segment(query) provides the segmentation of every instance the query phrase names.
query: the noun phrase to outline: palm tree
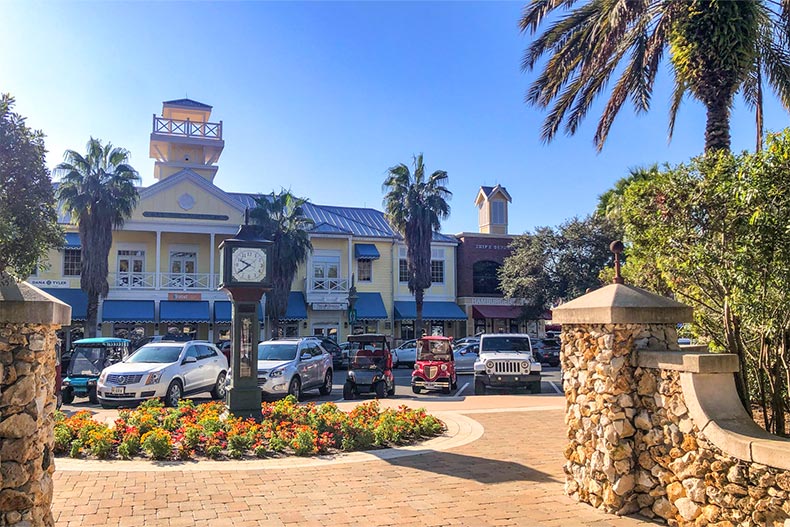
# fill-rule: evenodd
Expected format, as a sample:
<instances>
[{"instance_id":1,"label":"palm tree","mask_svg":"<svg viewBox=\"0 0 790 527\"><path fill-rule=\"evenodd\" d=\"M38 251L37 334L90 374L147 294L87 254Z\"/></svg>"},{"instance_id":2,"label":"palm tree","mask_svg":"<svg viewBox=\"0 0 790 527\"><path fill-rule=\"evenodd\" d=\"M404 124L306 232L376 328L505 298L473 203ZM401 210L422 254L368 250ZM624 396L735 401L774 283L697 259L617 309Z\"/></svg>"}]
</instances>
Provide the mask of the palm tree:
<instances>
[{"instance_id":1,"label":"palm tree","mask_svg":"<svg viewBox=\"0 0 790 527\"><path fill-rule=\"evenodd\" d=\"M108 257L112 242L112 230L120 228L131 215L139 199L135 183L141 180L136 170L128 164L129 152L122 148L116 148L110 143L103 145L99 139L90 138L87 144L87 152L84 156L72 150L66 150L63 161L54 171L62 177L56 194L62 206L77 223L82 244L82 251L80 281L81 289L86 292L88 299L86 322L87 337L96 336L98 302L100 296L105 297L108 293Z\"/></svg>"},{"instance_id":2,"label":"palm tree","mask_svg":"<svg viewBox=\"0 0 790 527\"><path fill-rule=\"evenodd\" d=\"M598 124L594 139L597 149L601 149L617 114L629 98L638 112L649 110L656 75L664 54L668 48L675 82L670 113L669 133L671 137L678 108L687 93L706 106L705 152L730 148L730 114L735 94L742 89L748 103L757 100L754 74L767 81L786 108L790 106L790 11L784 2L750 0L746 1L714 0L577 0L533 0L525 9L519 25L523 32L536 33L544 20L558 10L569 11L564 16L554 17L546 30L529 45L523 60L523 69L532 71L540 62L543 69L528 91L526 102L544 108L552 107L541 130L543 139L550 142L564 122L564 132L574 134L598 95L602 92L614 74L618 75Z\"/></svg>"},{"instance_id":3,"label":"palm tree","mask_svg":"<svg viewBox=\"0 0 790 527\"><path fill-rule=\"evenodd\" d=\"M407 165L401 164L389 168L383 187L386 192L384 203L387 218L393 228L403 236L407 248L408 278L409 291L415 296L416 310L415 337L419 338L423 323L423 308L424 290L431 287L431 243L434 233L440 230L440 220L447 219L451 210L447 202L452 194L446 187L448 176L446 171L438 170L434 172L426 179L422 153L413 158L413 175Z\"/></svg>"},{"instance_id":4,"label":"palm tree","mask_svg":"<svg viewBox=\"0 0 790 527\"><path fill-rule=\"evenodd\" d=\"M290 191L283 190L278 194L272 194L256 198L256 207L249 212L254 224L259 225L261 236L273 242L271 249L272 271L272 291L267 294L266 312L272 323L270 327L274 330L279 327L279 320L285 315L292 283L299 265L305 262L312 248L308 232L315 222L304 215L303 206L307 200L295 197Z\"/></svg>"}]
</instances>

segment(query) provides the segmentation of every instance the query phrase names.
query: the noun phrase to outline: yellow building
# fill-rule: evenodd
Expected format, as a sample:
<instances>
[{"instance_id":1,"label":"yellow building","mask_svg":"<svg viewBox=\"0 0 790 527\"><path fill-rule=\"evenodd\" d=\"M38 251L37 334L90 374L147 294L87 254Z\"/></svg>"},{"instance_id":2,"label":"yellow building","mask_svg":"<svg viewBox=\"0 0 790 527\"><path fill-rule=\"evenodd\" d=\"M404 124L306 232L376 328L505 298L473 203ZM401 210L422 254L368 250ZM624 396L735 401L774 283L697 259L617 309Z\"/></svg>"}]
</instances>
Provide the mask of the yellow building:
<instances>
[{"instance_id":1,"label":"yellow building","mask_svg":"<svg viewBox=\"0 0 790 527\"><path fill-rule=\"evenodd\" d=\"M256 193L227 193L214 184L223 147L223 121L211 122L212 107L189 99L164 101L161 116L154 115L150 140L150 156L156 160L154 172L156 183L139 191L140 201L131 218L114 234L109 259L109 295L100 302L98 335L138 337L170 333L186 333L196 338L214 341L228 337L231 307L225 292L218 291L219 243L237 232L246 208L254 207ZM390 228L381 210L307 204L303 212L316 223L310 233L313 250L305 264L300 267L293 285L282 330L287 335L329 335L341 342L352 331L375 331L389 334L398 339L413 336L414 301L405 284L405 249L399 236ZM452 335L466 334L465 315L455 303L456 238L437 234L434 239L432 270L434 284L426 293L425 317L430 332ZM64 249L48 253L49 268L28 280L71 305L76 326L85 319L87 300L79 285L81 248L76 226L63 217L68 232ZM353 276L359 294L355 306L356 322L349 325L348 295Z\"/></svg>"}]
</instances>

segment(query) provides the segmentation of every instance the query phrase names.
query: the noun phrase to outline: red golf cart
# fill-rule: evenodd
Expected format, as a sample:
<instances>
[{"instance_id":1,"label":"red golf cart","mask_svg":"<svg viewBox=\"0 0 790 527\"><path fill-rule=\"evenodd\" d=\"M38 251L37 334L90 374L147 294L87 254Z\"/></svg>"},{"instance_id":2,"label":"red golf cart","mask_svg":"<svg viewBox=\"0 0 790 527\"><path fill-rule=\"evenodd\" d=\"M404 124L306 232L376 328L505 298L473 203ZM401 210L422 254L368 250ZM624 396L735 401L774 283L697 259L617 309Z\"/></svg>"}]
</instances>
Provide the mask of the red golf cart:
<instances>
[{"instance_id":1,"label":"red golf cart","mask_svg":"<svg viewBox=\"0 0 790 527\"><path fill-rule=\"evenodd\" d=\"M451 390L457 388L457 382L451 338L442 336L427 336L418 340L416 350L416 361L411 382L413 392L419 394L423 390L440 390L445 394L449 394Z\"/></svg>"}]
</instances>

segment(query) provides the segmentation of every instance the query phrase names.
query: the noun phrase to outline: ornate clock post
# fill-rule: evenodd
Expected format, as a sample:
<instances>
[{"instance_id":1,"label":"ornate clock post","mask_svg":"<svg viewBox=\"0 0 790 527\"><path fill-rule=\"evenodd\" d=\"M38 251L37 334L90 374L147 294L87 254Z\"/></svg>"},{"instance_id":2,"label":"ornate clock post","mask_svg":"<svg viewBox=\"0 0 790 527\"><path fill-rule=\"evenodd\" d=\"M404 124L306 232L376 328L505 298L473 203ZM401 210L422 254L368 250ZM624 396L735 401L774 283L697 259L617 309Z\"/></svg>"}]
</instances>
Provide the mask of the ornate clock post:
<instances>
[{"instance_id":1,"label":"ornate clock post","mask_svg":"<svg viewBox=\"0 0 790 527\"><path fill-rule=\"evenodd\" d=\"M241 226L234 238L224 240L219 246L220 254L220 288L228 291L232 304L232 329L231 382L227 392L227 402L230 412L239 417L261 420L261 392L257 383L258 343L260 339L260 312L262 295L271 290L269 247L273 242L258 238L254 227L249 225L248 219L245 214L245 224Z\"/></svg>"}]
</instances>

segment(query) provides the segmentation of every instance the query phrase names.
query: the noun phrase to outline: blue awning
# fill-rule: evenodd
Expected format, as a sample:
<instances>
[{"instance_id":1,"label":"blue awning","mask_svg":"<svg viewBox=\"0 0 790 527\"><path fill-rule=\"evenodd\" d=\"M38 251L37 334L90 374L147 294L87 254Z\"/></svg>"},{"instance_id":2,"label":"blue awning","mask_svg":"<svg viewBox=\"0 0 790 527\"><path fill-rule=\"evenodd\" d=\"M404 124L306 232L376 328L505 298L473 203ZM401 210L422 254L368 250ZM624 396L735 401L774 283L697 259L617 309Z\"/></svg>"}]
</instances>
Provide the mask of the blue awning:
<instances>
[{"instance_id":1,"label":"blue awning","mask_svg":"<svg viewBox=\"0 0 790 527\"><path fill-rule=\"evenodd\" d=\"M354 248L355 259L360 260L372 260L380 258L380 254L378 250L374 244L355 243Z\"/></svg>"},{"instance_id":2,"label":"blue awning","mask_svg":"<svg viewBox=\"0 0 790 527\"><path fill-rule=\"evenodd\" d=\"M423 320L466 320L467 316L461 308L453 302L448 301L442 302L429 302L427 301L423 303ZM413 301L395 301L395 320L412 320L416 319L416 303Z\"/></svg>"},{"instance_id":3,"label":"blue awning","mask_svg":"<svg viewBox=\"0 0 790 527\"><path fill-rule=\"evenodd\" d=\"M102 320L105 322L155 322L154 311L154 300L104 300L102 310Z\"/></svg>"},{"instance_id":4,"label":"blue awning","mask_svg":"<svg viewBox=\"0 0 790 527\"><path fill-rule=\"evenodd\" d=\"M70 232L65 234L65 247L70 248L81 248L81 241L79 233Z\"/></svg>"},{"instance_id":5,"label":"blue awning","mask_svg":"<svg viewBox=\"0 0 790 527\"><path fill-rule=\"evenodd\" d=\"M231 323L231 318L232 310L230 301L214 301L214 323ZM263 321L263 304L261 310L259 314L259 319Z\"/></svg>"},{"instance_id":6,"label":"blue awning","mask_svg":"<svg viewBox=\"0 0 790 527\"><path fill-rule=\"evenodd\" d=\"M385 306L380 293L373 292L358 293L358 298L354 307L356 311L356 316L357 320L379 320L388 318Z\"/></svg>"},{"instance_id":7,"label":"blue awning","mask_svg":"<svg viewBox=\"0 0 790 527\"><path fill-rule=\"evenodd\" d=\"M160 302L160 313L159 320L162 322L207 322L210 320L209 315L209 301L168 301L164 300Z\"/></svg>"},{"instance_id":8,"label":"blue awning","mask_svg":"<svg viewBox=\"0 0 790 527\"><path fill-rule=\"evenodd\" d=\"M76 289L42 288L42 290L71 306L72 310L71 321L81 321L86 320L88 298L86 293L80 289Z\"/></svg>"},{"instance_id":9,"label":"blue awning","mask_svg":"<svg viewBox=\"0 0 790 527\"><path fill-rule=\"evenodd\" d=\"M282 320L306 320L307 316L306 301L303 293L292 291L289 294L289 298L286 313L282 318Z\"/></svg>"}]
</instances>

